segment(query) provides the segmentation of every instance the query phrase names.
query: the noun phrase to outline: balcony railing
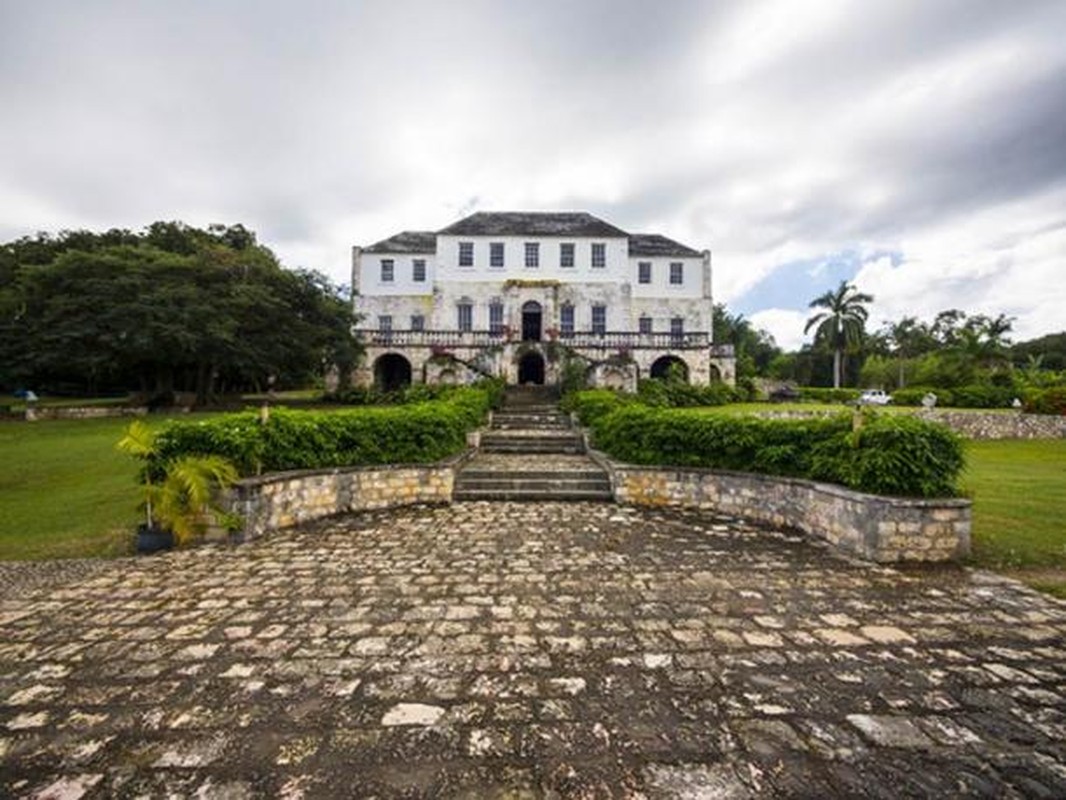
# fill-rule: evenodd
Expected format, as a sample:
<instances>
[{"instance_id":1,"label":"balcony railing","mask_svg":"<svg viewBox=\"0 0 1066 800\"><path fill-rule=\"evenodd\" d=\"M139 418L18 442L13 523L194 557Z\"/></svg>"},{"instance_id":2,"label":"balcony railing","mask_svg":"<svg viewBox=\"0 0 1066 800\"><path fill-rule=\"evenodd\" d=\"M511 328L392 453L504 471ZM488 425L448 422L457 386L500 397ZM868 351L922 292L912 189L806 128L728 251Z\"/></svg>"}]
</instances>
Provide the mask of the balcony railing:
<instances>
[{"instance_id":1,"label":"balcony railing","mask_svg":"<svg viewBox=\"0 0 1066 800\"><path fill-rule=\"evenodd\" d=\"M546 336L544 342L557 341L563 346L579 349L617 350L622 349L709 349L712 356L732 357L734 348L729 344L711 344L707 332L674 333L662 332L653 333L609 332L602 333L586 332L561 333ZM404 347L484 348L522 342L519 332L432 330L395 330L359 329L355 333L365 344L389 347Z\"/></svg>"}]
</instances>

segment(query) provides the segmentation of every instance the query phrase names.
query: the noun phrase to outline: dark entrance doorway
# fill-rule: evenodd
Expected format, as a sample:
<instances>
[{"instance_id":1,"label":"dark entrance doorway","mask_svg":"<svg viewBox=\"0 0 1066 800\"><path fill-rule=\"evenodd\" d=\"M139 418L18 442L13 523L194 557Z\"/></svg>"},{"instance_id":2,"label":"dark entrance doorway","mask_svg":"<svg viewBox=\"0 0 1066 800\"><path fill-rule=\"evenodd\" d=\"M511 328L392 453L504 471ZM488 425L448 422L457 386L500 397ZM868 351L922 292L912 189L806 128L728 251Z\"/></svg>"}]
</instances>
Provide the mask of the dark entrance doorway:
<instances>
[{"instance_id":1,"label":"dark entrance doorway","mask_svg":"<svg viewBox=\"0 0 1066 800\"><path fill-rule=\"evenodd\" d=\"M401 389L411 384L412 378L412 370L410 362L404 357L398 354L391 353L384 355L377 359L374 366L374 380L376 388L389 392Z\"/></svg>"},{"instance_id":2,"label":"dark entrance doorway","mask_svg":"<svg viewBox=\"0 0 1066 800\"><path fill-rule=\"evenodd\" d=\"M679 380L688 383L688 368L683 360L675 356L664 356L659 358L651 365L650 374L651 378L664 380L671 379Z\"/></svg>"},{"instance_id":3,"label":"dark entrance doorway","mask_svg":"<svg viewBox=\"0 0 1066 800\"><path fill-rule=\"evenodd\" d=\"M537 301L529 301L522 305L522 341L540 341L542 337L542 307Z\"/></svg>"},{"instance_id":4,"label":"dark entrance doorway","mask_svg":"<svg viewBox=\"0 0 1066 800\"><path fill-rule=\"evenodd\" d=\"M529 384L542 385L545 383L545 362L543 356L537 352L529 352L522 356L519 362L518 369L518 381L519 385Z\"/></svg>"}]
</instances>

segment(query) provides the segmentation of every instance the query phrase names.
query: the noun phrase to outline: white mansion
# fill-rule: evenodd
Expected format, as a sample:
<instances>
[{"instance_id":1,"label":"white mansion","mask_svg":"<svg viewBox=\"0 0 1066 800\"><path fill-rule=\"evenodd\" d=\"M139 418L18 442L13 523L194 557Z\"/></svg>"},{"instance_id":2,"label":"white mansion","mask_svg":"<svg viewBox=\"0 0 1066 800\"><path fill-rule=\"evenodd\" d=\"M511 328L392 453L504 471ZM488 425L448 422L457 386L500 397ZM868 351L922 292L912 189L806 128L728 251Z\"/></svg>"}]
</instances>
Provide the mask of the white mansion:
<instances>
[{"instance_id":1,"label":"white mansion","mask_svg":"<svg viewBox=\"0 0 1066 800\"><path fill-rule=\"evenodd\" d=\"M631 234L587 213L478 212L436 232L406 231L367 247L352 247L353 303L367 357L355 376L355 383L393 388L411 382L466 382L480 373L504 377L508 383L557 383L563 362L580 359L594 385L632 388L637 378L662 376L674 364L692 383L734 382L733 347L712 343L711 252L699 252L658 234Z\"/></svg>"}]
</instances>

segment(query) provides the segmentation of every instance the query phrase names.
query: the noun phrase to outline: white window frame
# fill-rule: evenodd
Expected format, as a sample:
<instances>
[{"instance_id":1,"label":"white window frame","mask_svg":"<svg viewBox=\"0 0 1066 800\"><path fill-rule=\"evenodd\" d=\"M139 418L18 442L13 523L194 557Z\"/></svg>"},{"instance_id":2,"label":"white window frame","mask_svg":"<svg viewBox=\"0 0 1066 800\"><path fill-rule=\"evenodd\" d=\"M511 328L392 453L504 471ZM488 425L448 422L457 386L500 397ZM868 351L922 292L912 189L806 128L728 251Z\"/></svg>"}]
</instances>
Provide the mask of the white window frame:
<instances>
[{"instance_id":1,"label":"white window frame","mask_svg":"<svg viewBox=\"0 0 1066 800\"><path fill-rule=\"evenodd\" d=\"M684 262L670 262L670 272L669 281L670 285L683 285L684 281Z\"/></svg>"},{"instance_id":2,"label":"white window frame","mask_svg":"<svg viewBox=\"0 0 1066 800\"><path fill-rule=\"evenodd\" d=\"M489 247L490 252L489 267L498 269L505 267L505 242L490 242Z\"/></svg>"},{"instance_id":3,"label":"white window frame","mask_svg":"<svg viewBox=\"0 0 1066 800\"><path fill-rule=\"evenodd\" d=\"M410 320L410 329L413 331L425 331L425 316L421 314L412 314Z\"/></svg>"},{"instance_id":4,"label":"white window frame","mask_svg":"<svg viewBox=\"0 0 1066 800\"><path fill-rule=\"evenodd\" d=\"M572 268L576 266L576 243L568 242L566 243L560 243L560 268Z\"/></svg>"},{"instance_id":5,"label":"white window frame","mask_svg":"<svg viewBox=\"0 0 1066 800\"><path fill-rule=\"evenodd\" d=\"M461 332L473 330L473 303L464 302L457 304L457 329Z\"/></svg>"},{"instance_id":6,"label":"white window frame","mask_svg":"<svg viewBox=\"0 0 1066 800\"><path fill-rule=\"evenodd\" d=\"M596 303L591 305L591 320L590 329L592 333L602 335L607 332L607 308L606 304ZM602 317L598 321L597 317Z\"/></svg>"},{"instance_id":7,"label":"white window frame","mask_svg":"<svg viewBox=\"0 0 1066 800\"><path fill-rule=\"evenodd\" d=\"M415 283L424 283L427 279L427 268L426 259L413 259L412 264L412 281Z\"/></svg>"},{"instance_id":8,"label":"white window frame","mask_svg":"<svg viewBox=\"0 0 1066 800\"><path fill-rule=\"evenodd\" d=\"M393 319L392 315L378 315L378 330L383 333L390 333L393 329Z\"/></svg>"},{"instance_id":9,"label":"white window frame","mask_svg":"<svg viewBox=\"0 0 1066 800\"><path fill-rule=\"evenodd\" d=\"M395 263L394 259L382 259L380 263L380 283L393 283L395 278Z\"/></svg>"},{"instance_id":10,"label":"white window frame","mask_svg":"<svg viewBox=\"0 0 1066 800\"><path fill-rule=\"evenodd\" d=\"M575 307L571 304L567 303L560 307L560 334L563 336L572 336L575 331Z\"/></svg>"},{"instance_id":11,"label":"white window frame","mask_svg":"<svg viewBox=\"0 0 1066 800\"><path fill-rule=\"evenodd\" d=\"M645 313L638 318L638 332L641 334L653 334L653 318Z\"/></svg>"},{"instance_id":12,"label":"white window frame","mask_svg":"<svg viewBox=\"0 0 1066 800\"><path fill-rule=\"evenodd\" d=\"M495 300L489 303L489 327L490 333L498 335L503 333L505 315L505 311L503 302L499 300Z\"/></svg>"},{"instance_id":13,"label":"white window frame","mask_svg":"<svg viewBox=\"0 0 1066 800\"><path fill-rule=\"evenodd\" d=\"M638 284L646 285L650 285L652 282L653 269L651 261L642 261L638 263Z\"/></svg>"},{"instance_id":14,"label":"white window frame","mask_svg":"<svg viewBox=\"0 0 1066 800\"><path fill-rule=\"evenodd\" d=\"M591 249L590 260L592 268L606 268L606 243L591 243Z\"/></svg>"},{"instance_id":15,"label":"white window frame","mask_svg":"<svg viewBox=\"0 0 1066 800\"><path fill-rule=\"evenodd\" d=\"M527 242L524 244L525 254L525 268L539 268L539 242Z\"/></svg>"},{"instance_id":16,"label":"white window frame","mask_svg":"<svg viewBox=\"0 0 1066 800\"><path fill-rule=\"evenodd\" d=\"M679 317L675 316L670 319L670 332L672 336L679 337L683 336L685 332L684 327L684 317Z\"/></svg>"},{"instance_id":17,"label":"white window frame","mask_svg":"<svg viewBox=\"0 0 1066 800\"><path fill-rule=\"evenodd\" d=\"M474 266L474 241L460 241L458 244L458 266L466 268Z\"/></svg>"}]
</instances>

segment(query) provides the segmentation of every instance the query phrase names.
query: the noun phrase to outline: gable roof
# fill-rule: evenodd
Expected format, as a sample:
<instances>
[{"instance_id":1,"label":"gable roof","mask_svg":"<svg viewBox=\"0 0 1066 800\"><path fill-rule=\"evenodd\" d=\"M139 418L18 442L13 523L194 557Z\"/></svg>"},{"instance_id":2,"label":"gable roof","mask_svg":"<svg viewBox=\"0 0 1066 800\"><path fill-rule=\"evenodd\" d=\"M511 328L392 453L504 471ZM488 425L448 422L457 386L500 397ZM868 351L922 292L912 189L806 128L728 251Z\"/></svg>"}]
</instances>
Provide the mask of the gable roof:
<instances>
[{"instance_id":1,"label":"gable roof","mask_svg":"<svg viewBox=\"0 0 1066 800\"><path fill-rule=\"evenodd\" d=\"M367 247L363 252L377 253L418 254L434 254L436 250L436 232L430 231L404 231Z\"/></svg>"},{"instance_id":2,"label":"gable roof","mask_svg":"<svg viewBox=\"0 0 1066 800\"><path fill-rule=\"evenodd\" d=\"M702 253L667 237L657 234L630 234L629 239L629 256L666 256L689 257L701 257Z\"/></svg>"},{"instance_id":3,"label":"gable roof","mask_svg":"<svg viewBox=\"0 0 1066 800\"><path fill-rule=\"evenodd\" d=\"M628 236L626 232L586 212L477 212L439 231L443 235L522 235L624 238Z\"/></svg>"}]
</instances>

